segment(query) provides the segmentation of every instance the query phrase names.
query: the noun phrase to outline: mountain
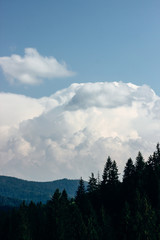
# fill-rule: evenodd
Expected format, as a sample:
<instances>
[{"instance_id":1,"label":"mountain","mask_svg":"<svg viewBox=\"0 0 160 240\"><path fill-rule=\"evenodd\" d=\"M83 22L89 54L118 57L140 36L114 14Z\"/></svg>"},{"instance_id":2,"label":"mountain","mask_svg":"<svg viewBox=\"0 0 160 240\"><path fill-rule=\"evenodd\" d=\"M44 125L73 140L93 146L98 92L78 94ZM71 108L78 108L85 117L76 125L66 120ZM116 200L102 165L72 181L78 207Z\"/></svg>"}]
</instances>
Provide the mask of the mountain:
<instances>
[{"instance_id":1,"label":"mountain","mask_svg":"<svg viewBox=\"0 0 160 240\"><path fill-rule=\"evenodd\" d=\"M12 198L1 196L0 197L0 209L3 209L1 208L5 209L5 207L16 207L20 206L20 205L22 202L22 200L20 200Z\"/></svg>"},{"instance_id":2,"label":"mountain","mask_svg":"<svg viewBox=\"0 0 160 240\"><path fill-rule=\"evenodd\" d=\"M3 202L11 202L11 203L17 200L24 200L27 202L33 201L36 202L40 202L40 201L44 203L51 198L57 188L61 191L66 190L69 198L70 198L74 197L77 190L79 184L79 180L73 180L65 179L57 180L49 182L38 182L30 181L19 179L14 177L0 176L0 203Z\"/></svg>"}]
</instances>

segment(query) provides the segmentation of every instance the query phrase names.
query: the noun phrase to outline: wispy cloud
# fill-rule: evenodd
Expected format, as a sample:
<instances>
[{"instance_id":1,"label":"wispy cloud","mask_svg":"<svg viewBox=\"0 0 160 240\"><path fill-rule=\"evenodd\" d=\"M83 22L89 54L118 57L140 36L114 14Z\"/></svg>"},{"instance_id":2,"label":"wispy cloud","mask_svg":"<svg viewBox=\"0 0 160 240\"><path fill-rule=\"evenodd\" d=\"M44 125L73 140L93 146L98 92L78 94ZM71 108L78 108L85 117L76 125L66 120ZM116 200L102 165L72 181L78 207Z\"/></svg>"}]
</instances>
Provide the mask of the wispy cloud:
<instances>
[{"instance_id":1,"label":"wispy cloud","mask_svg":"<svg viewBox=\"0 0 160 240\"><path fill-rule=\"evenodd\" d=\"M139 149L146 159L155 149L156 144L159 140L160 132L160 123L159 119L160 105L160 97L156 95L152 89L147 86L138 86L131 84L113 82L113 83L103 82L105 83L96 82L98 83L72 84L70 87L57 92L48 98L34 99L23 96L7 94L0 94L0 102L4 102L3 106L0 106L0 113L3 118L0 123L0 165L1 173L36 180L48 180L65 177L74 178L78 178L82 176L87 179L91 172L102 171L105 162L108 155L117 161L121 174L128 158L132 157L134 161ZM14 119L13 123L7 119Z\"/></svg>"},{"instance_id":2,"label":"wispy cloud","mask_svg":"<svg viewBox=\"0 0 160 240\"><path fill-rule=\"evenodd\" d=\"M51 79L64 77L68 77L74 75L74 72L71 71L67 69L67 66L65 62L60 63L53 57L44 57L40 55L36 49L32 48L26 48L24 57L19 56L14 54L9 57L5 56L4 57L0 57L0 65L7 79L12 83L16 83L16 82L27 85L32 85L39 84L45 79Z\"/></svg>"}]
</instances>

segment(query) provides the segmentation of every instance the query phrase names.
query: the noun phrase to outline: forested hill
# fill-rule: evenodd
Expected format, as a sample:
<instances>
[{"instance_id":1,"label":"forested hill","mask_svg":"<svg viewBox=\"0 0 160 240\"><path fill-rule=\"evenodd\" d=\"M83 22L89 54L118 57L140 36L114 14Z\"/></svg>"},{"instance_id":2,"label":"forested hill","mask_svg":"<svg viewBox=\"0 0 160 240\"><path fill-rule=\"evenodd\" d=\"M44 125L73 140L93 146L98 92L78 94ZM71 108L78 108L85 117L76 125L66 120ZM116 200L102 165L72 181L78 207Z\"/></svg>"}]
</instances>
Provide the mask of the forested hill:
<instances>
[{"instance_id":1,"label":"forested hill","mask_svg":"<svg viewBox=\"0 0 160 240\"><path fill-rule=\"evenodd\" d=\"M22 200L12 198L1 196L0 197L0 209L3 208L7 208L18 207L22 204Z\"/></svg>"},{"instance_id":2,"label":"forested hill","mask_svg":"<svg viewBox=\"0 0 160 240\"><path fill-rule=\"evenodd\" d=\"M28 205L23 201L19 208L0 209L0 239L7 240L79 240L160 240L160 146L158 143L156 150L146 162L140 152L139 152L134 163L131 158L127 160L124 170L122 181L119 181L119 175L117 165L115 161L108 157L104 168L101 180L94 177L94 173L91 173L86 190L84 182L82 178L80 179L76 193L75 198L69 199L65 190L61 191L57 189L46 204L30 202ZM61 180L62 182L67 180Z\"/></svg>"},{"instance_id":3,"label":"forested hill","mask_svg":"<svg viewBox=\"0 0 160 240\"><path fill-rule=\"evenodd\" d=\"M31 200L35 202L40 202L40 201L44 203L51 198L51 197L57 188L61 191L65 189L69 197L74 197L78 186L79 180L74 180L64 179L48 182L37 182L22 180L17 178L4 176L0 176L0 199L3 199L3 201L0 201L1 204L1 202L5 203L5 199L8 204L10 198L13 199L26 200L24 201L30 202Z\"/></svg>"}]
</instances>

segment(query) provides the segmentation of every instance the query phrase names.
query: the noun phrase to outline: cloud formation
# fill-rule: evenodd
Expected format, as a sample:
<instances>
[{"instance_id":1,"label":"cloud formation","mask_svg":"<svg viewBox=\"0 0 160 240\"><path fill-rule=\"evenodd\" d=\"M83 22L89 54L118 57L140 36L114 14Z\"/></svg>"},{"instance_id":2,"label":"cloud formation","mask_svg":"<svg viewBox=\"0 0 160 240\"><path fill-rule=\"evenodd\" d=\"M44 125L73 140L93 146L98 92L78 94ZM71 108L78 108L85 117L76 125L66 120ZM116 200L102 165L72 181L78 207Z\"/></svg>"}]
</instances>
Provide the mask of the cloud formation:
<instances>
[{"instance_id":1,"label":"cloud formation","mask_svg":"<svg viewBox=\"0 0 160 240\"><path fill-rule=\"evenodd\" d=\"M129 157L135 158L140 149L146 160L154 150L160 135L160 97L156 95L152 89L147 86L137 86L130 83L114 82L99 82L95 83L73 84L70 87L57 92L51 96L39 99L27 98L24 96L0 93L0 97L5 103L3 111L3 119L0 123L0 173L35 180L49 180L66 177L71 178L78 178L81 176L87 180L91 172L97 173L98 171L102 172L106 159L109 154L118 164L119 170L122 174L123 169L126 162ZM13 112L13 124L11 120L11 112ZM20 104L16 99L21 99ZM14 106L15 111L11 111Z\"/></svg>"},{"instance_id":2,"label":"cloud formation","mask_svg":"<svg viewBox=\"0 0 160 240\"><path fill-rule=\"evenodd\" d=\"M45 79L51 79L64 77L68 77L74 75L74 73L73 72L68 70L65 62L60 63L53 57L44 57L40 55L36 49L32 48L26 48L24 57L22 57L18 55L11 55L10 57L4 56L6 57L0 57L0 65L2 69L8 80L12 83L18 82L19 83L27 85L34 85L39 84Z\"/></svg>"}]
</instances>

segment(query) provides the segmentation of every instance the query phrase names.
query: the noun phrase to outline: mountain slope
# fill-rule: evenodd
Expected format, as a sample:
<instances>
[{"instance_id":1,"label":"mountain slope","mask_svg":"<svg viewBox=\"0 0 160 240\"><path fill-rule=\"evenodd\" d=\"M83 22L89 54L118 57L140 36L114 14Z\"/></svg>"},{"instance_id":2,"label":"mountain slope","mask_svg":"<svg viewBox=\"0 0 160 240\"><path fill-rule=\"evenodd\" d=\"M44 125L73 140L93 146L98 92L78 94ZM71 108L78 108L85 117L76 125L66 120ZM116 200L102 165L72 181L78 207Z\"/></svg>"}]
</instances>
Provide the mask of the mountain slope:
<instances>
[{"instance_id":1,"label":"mountain slope","mask_svg":"<svg viewBox=\"0 0 160 240\"><path fill-rule=\"evenodd\" d=\"M0 176L0 195L4 197L28 201L40 202L40 201L44 203L45 202L50 199L53 194L57 188L62 192L64 188L67 192L69 197L74 197L79 183L79 180L74 180L64 179L48 182L36 182L23 180L12 177L2 176Z\"/></svg>"},{"instance_id":2,"label":"mountain slope","mask_svg":"<svg viewBox=\"0 0 160 240\"><path fill-rule=\"evenodd\" d=\"M4 207L16 207L21 206L19 205L23 202L22 201L17 199L1 196L0 197L0 209L2 209Z\"/></svg>"}]
</instances>

